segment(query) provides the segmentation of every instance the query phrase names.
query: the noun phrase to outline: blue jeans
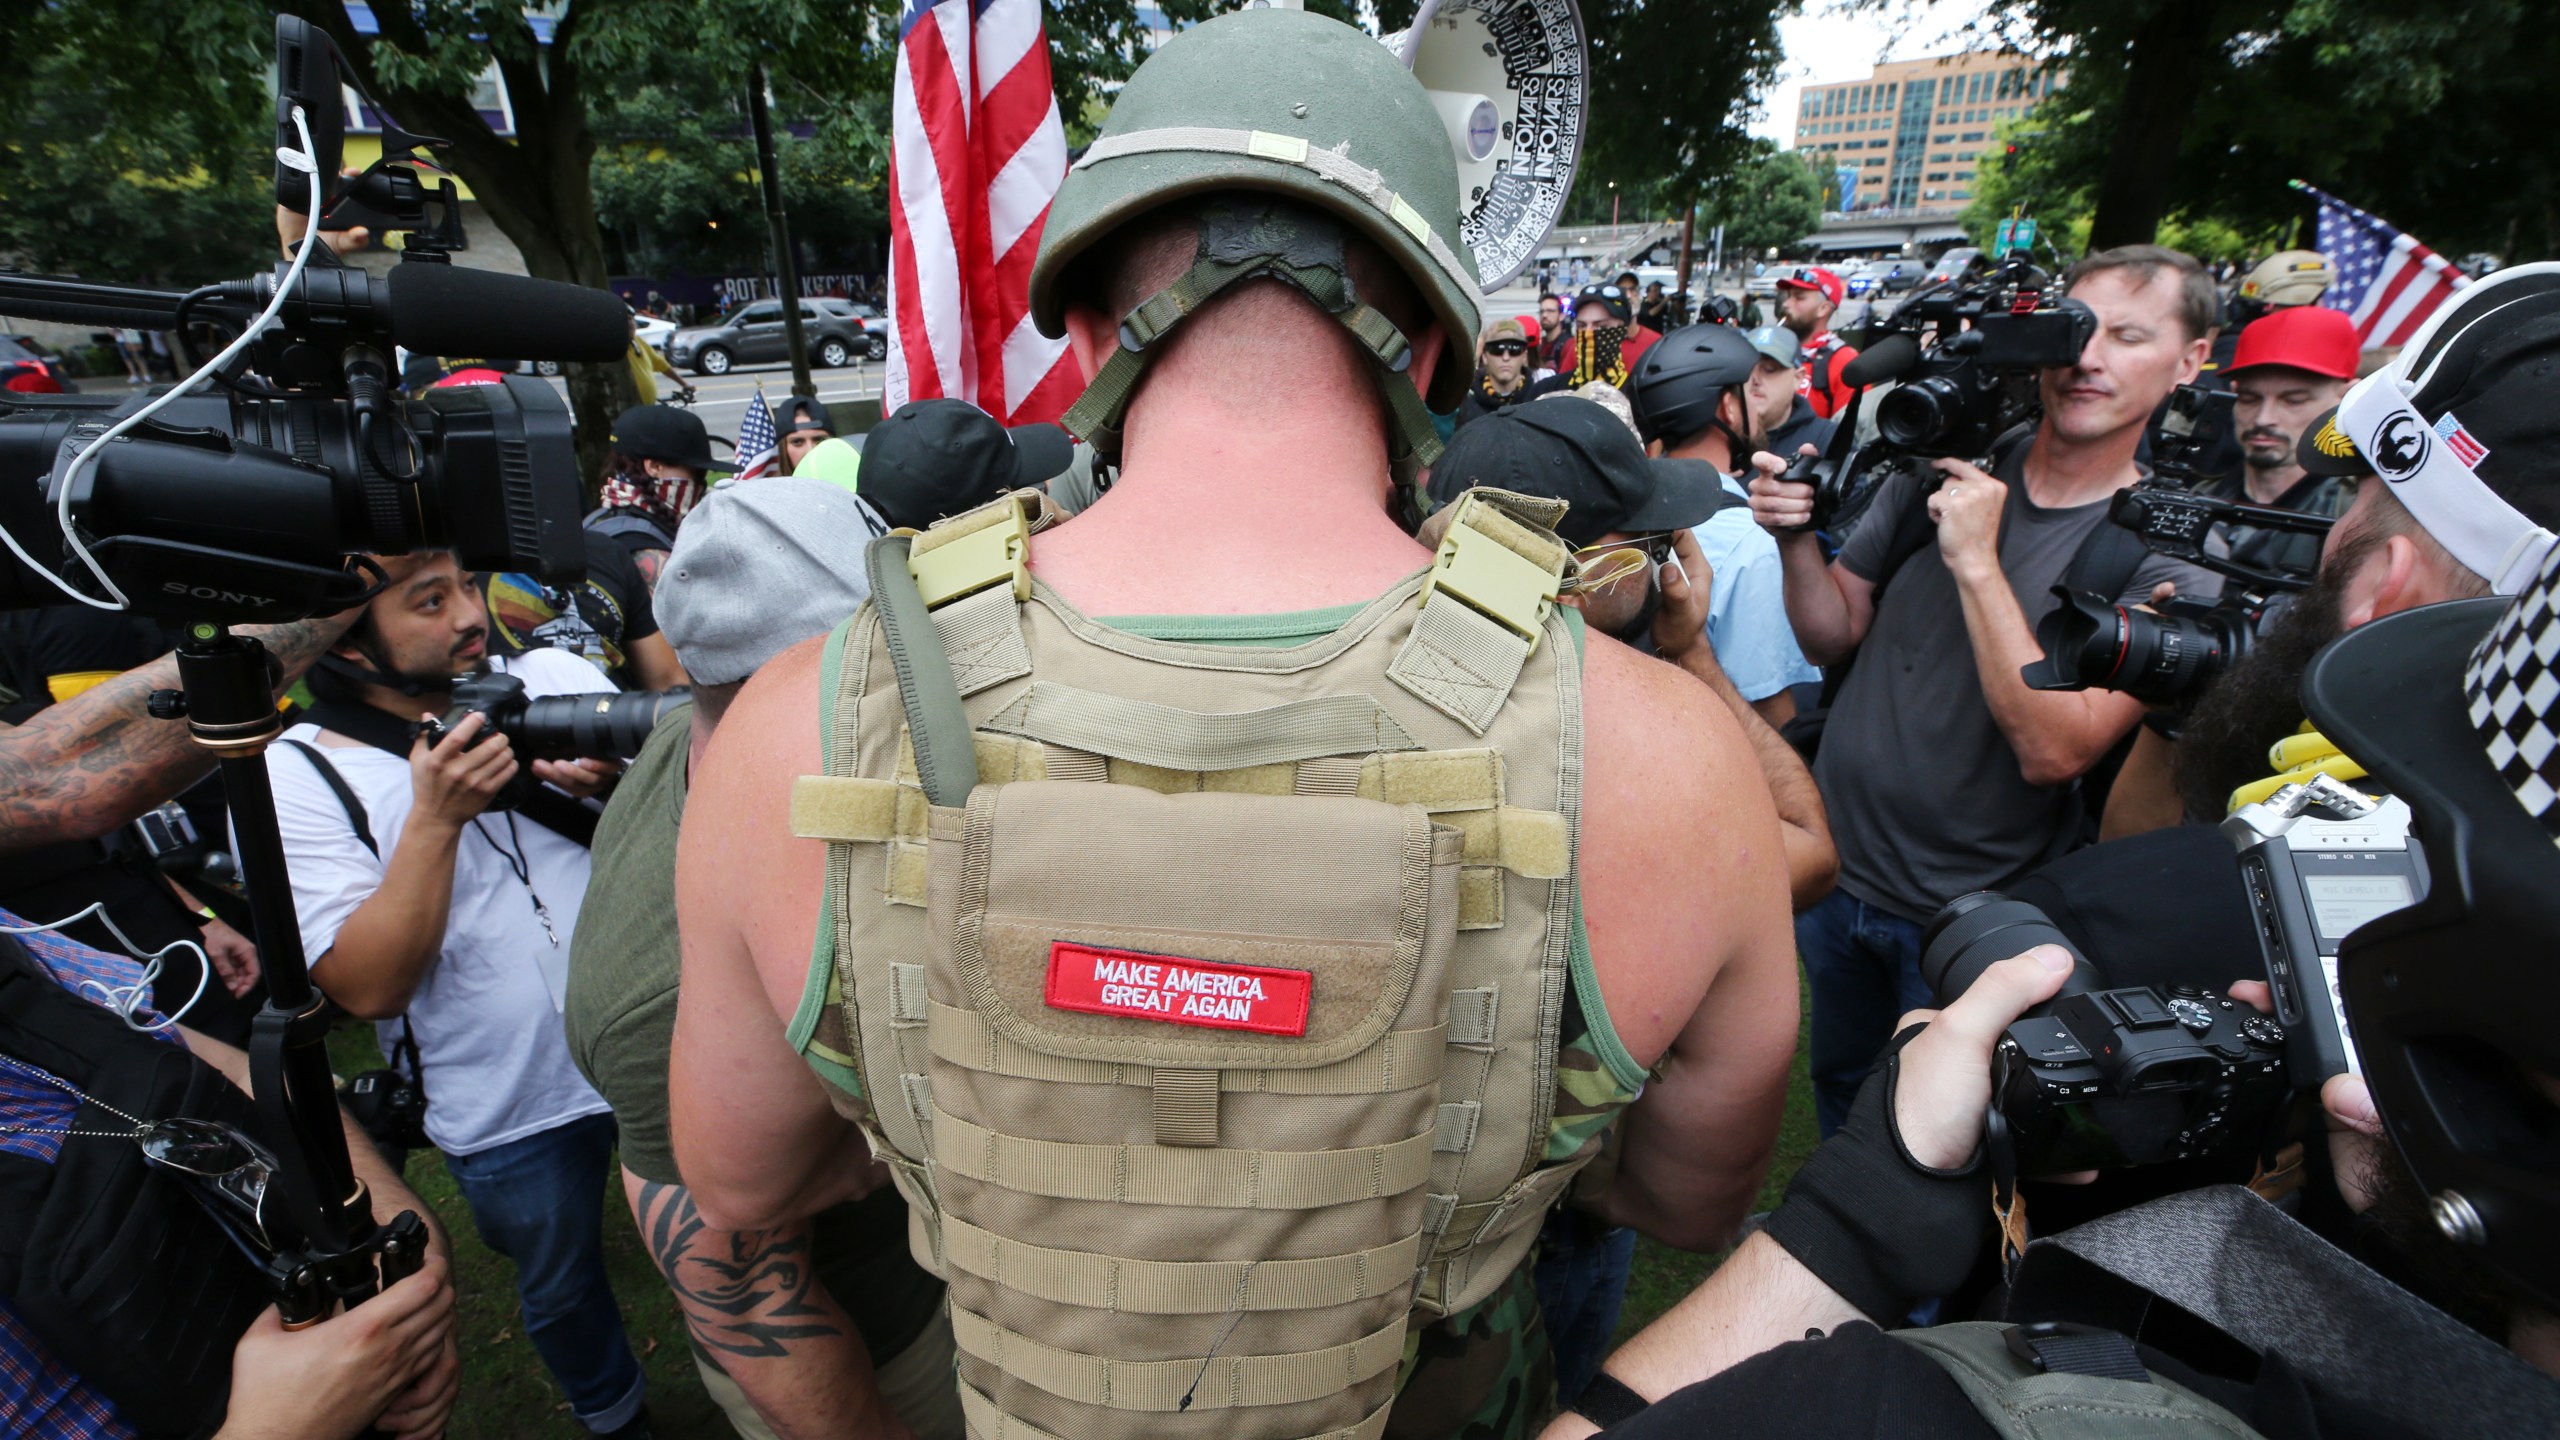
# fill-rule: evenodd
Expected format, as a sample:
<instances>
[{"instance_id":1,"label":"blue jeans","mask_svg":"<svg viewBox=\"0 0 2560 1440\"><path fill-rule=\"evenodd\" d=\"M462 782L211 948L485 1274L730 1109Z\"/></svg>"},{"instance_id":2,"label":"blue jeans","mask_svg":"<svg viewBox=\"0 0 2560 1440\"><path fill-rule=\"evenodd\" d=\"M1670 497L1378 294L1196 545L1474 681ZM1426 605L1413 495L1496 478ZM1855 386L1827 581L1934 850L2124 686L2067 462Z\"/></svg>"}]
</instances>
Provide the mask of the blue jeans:
<instances>
[{"instance_id":1,"label":"blue jeans","mask_svg":"<svg viewBox=\"0 0 2560 1440\"><path fill-rule=\"evenodd\" d=\"M1611 1349L1627 1289L1637 1234L1630 1228L1605 1226L1585 1213L1561 1207L1548 1215L1541 1232L1533 1278L1555 1363L1557 1405L1569 1407L1600 1368Z\"/></svg>"},{"instance_id":2,"label":"blue jeans","mask_svg":"<svg viewBox=\"0 0 2560 1440\"><path fill-rule=\"evenodd\" d=\"M573 1414L592 1431L611 1431L630 1421L642 1407L643 1373L627 1339L600 1248L604 1193L617 1132L610 1114L585 1117L492 1149L445 1159L485 1243L515 1263L526 1335L570 1401Z\"/></svg>"},{"instance_id":3,"label":"blue jeans","mask_svg":"<svg viewBox=\"0 0 2560 1440\"><path fill-rule=\"evenodd\" d=\"M1807 975L1811 1006L1809 1063L1820 1134L1827 1139L1845 1122L1850 1106L1902 1013L1934 1003L1919 970L1922 925L1860 900L1841 887L1795 921L1798 946Z\"/></svg>"}]
</instances>

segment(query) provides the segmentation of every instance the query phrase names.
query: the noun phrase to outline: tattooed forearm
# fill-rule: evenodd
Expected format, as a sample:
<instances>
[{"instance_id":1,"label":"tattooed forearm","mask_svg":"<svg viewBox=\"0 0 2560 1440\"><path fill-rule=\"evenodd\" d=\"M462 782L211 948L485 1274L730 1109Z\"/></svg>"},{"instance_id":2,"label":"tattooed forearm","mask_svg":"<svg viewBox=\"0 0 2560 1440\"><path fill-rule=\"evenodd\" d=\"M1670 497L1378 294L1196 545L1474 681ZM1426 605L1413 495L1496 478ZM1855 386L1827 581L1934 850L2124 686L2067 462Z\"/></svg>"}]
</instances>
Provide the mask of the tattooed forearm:
<instances>
[{"instance_id":1,"label":"tattooed forearm","mask_svg":"<svg viewBox=\"0 0 2560 1440\"><path fill-rule=\"evenodd\" d=\"M697 1342L718 1355L750 1358L783 1358L796 1342L848 1334L844 1313L818 1283L811 1266L809 1227L804 1223L760 1231L713 1231L702 1222L688 1192L680 1185L642 1181L633 1202L644 1242L676 1295Z\"/></svg>"},{"instance_id":2,"label":"tattooed forearm","mask_svg":"<svg viewBox=\"0 0 2560 1440\"><path fill-rule=\"evenodd\" d=\"M174 656L165 656L44 710L17 728L0 728L0 854L58 841L96 838L182 791L212 767L212 755L192 742L184 722L152 719L145 708L150 693L180 684ZM282 666L288 686L342 635L355 616L351 613L277 625L241 628L238 633L261 639Z\"/></svg>"}]
</instances>

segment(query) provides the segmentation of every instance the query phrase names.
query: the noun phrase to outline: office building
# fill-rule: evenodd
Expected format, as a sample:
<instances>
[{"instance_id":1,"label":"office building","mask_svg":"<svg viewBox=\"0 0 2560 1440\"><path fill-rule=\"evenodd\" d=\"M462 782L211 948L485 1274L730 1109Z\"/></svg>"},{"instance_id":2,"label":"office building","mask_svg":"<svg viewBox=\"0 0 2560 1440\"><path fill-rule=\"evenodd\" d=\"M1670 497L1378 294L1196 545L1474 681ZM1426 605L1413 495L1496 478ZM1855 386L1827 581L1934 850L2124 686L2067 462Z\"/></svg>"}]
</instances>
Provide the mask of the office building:
<instances>
[{"instance_id":1,"label":"office building","mask_svg":"<svg viewBox=\"0 0 2560 1440\"><path fill-rule=\"evenodd\" d=\"M2011 51L1984 51L1879 65L1867 79L1804 87L1793 139L1796 150L1819 154L1855 178L1844 189L1845 209L1855 212L1887 207L1897 211L1959 210L1973 198L1980 155L1993 144L1998 125L2024 113L2060 85L2060 71Z\"/></svg>"}]
</instances>

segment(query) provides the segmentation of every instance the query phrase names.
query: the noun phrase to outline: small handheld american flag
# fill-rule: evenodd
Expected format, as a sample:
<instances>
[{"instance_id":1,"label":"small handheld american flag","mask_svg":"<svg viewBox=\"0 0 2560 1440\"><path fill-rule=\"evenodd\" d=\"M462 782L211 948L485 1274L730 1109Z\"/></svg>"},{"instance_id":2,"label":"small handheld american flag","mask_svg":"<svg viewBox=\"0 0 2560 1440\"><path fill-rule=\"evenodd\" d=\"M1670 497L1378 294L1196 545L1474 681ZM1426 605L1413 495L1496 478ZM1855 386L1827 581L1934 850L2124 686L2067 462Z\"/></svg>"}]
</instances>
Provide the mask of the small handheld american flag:
<instances>
[{"instance_id":1,"label":"small handheld american flag","mask_svg":"<svg viewBox=\"0 0 2560 1440\"><path fill-rule=\"evenodd\" d=\"M2355 324L2360 344L2367 349L2405 344L2452 294L2470 283L2469 276L2413 237L2373 215L2297 180L2293 186L2318 200L2317 246L2329 259L2336 278L2319 303L2348 315Z\"/></svg>"},{"instance_id":2,"label":"small handheld american flag","mask_svg":"<svg viewBox=\"0 0 2560 1440\"><path fill-rule=\"evenodd\" d=\"M741 423L735 449L738 461L737 480L749 480L761 477L773 469L777 460L777 427L760 385L750 400Z\"/></svg>"}]
</instances>

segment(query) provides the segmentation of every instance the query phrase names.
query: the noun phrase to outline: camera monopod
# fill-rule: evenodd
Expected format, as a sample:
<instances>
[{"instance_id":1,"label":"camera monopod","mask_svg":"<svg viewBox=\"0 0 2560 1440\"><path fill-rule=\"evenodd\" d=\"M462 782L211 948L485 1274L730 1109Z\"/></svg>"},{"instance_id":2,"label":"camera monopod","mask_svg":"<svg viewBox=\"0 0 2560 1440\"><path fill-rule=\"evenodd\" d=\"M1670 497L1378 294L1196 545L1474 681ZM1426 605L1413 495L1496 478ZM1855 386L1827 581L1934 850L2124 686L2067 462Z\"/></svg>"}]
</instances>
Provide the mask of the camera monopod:
<instances>
[{"instance_id":1,"label":"camera monopod","mask_svg":"<svg viewBox=\"0 0 2560 1440\"><path fill-rule=\"evenodd\" d=\"M262 1269L287 1327L306 1326L327 1317L333 1304L355 1305L421 1267L428 1236L421 1217L406 1210L387 1225L374 1221L368 1191L353 1173L325 1048L327 1001L310 983L264 750L284 729L273 695L280 673L261 642L211 620L188 624L176 652L182 690L154 692L148 708L157 719L185 718L194 741L216 755L232 818L268 998L253 1022L249 1054L254 1101L279 1161L261 1218L271 1245Z\"/></svg>"}]
</instances>

